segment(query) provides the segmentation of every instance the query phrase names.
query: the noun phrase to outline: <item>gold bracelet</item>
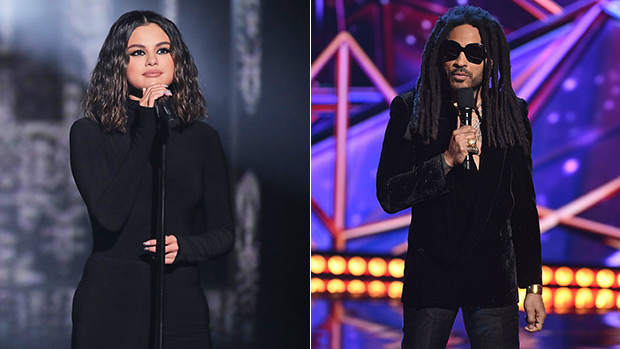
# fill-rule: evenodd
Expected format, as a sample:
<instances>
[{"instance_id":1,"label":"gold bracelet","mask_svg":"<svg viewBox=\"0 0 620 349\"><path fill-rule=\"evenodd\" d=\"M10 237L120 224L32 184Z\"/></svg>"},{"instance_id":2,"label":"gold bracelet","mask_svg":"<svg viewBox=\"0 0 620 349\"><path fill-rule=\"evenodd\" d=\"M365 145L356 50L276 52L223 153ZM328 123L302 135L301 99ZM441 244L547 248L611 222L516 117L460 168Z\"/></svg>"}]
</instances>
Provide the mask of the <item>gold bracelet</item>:
<instances>
[{"instance_id":1,"label":"gold bracelet","mask_svg":"<svg viewBox=\"0 0 620 349\"><path fill-rule=\"evenodd\" d=\"M527 294L533 293L537 294L542 295L543 288L542 287L540 284L534 284L527 286L526 291Z\"/></svg>"}]
</instances>

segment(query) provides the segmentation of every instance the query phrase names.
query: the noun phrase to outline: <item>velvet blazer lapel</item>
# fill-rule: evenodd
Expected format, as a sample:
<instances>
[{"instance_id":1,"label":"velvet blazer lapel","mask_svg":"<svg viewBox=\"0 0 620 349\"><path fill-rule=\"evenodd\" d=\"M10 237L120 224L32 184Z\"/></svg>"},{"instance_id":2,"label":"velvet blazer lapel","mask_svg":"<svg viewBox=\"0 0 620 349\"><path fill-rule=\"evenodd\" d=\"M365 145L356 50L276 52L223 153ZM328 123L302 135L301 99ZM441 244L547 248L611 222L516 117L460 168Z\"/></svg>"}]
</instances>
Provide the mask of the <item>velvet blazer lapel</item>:
<instances>
[{"instance_id":1,"label":"velvet blazer lapel","mask_svg":"<svg viewBox=\"0 0 620 349\"><path fill-rule=\"evenodd\" d=\"M480 166L480 179L476 197L474 203L474 207L473 218L464 238L462 246L454 261L459 261L466 258L471 252L480 238L484 235L492 232L496 232L497 227L491 222L491 218L507 216L501 212L496 212L497 209L502 210L507 206L499 202L504 199L502 193L509 192L510 186L510 175L506 173L506 165L507 149L490 148L484 147L482 151Z\"/></svg>"},{"instance_id":2,"label":"velvet blazer lapel","mask_svg":"<svg viewBox=\"0 0 620 349\"><path fill-rule=\"evenodd\" d=\"M478 189L474 202L473 218L470 222L470 226L462 240L460 246L451 261L444 261L450 264L466 259L482 236L502 228L496 224L502 224L509 215L512 208L512 203L510 195L510 182L512 177L507 159L509 153L507 149L487 147L488 140L483 146L480 165L480 176ZM449 101L442 103L437 140L426 145L420 143L416 144L418 160L425 161L445 151L448 147L452 133L456 129L458 118L458 110Z\"/></svg>"}]
</instances>

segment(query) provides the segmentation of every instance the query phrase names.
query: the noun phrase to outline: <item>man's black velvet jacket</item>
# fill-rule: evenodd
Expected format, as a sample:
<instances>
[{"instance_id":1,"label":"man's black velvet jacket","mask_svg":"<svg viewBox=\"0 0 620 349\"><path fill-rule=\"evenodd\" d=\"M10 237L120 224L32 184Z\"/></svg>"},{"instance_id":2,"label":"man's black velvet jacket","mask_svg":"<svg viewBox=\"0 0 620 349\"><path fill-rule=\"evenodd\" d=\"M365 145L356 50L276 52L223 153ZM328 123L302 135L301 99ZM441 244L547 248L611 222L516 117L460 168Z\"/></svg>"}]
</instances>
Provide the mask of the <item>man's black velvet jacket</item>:
<instances>
[{"instance_id":1,"label":"man's black velvet jacket","mask_svg":"<svg viewBox=\"0 0 620 349\"><path fill-rule=\"evenodd\" d=\"M518 303L517 285L522 288L535 283L541 284L541 252L539 224L532 178L531 156L518 147L504 148L493 148L483 144L479 172L471 173L458 166L445 173L441 155L447 148L453 131L456 127L458 111L449 101L442 105L437 140L425 145L415 134L411 141L404 137L412 114L413 93L409 92L396 97L391 103L391 115L386 132L377 175L377 194L380 204L386 212L393 213L411 207L412 219L410 224L402 301L406 307L504 306ZM527 103L520 99L522 115L527 128L531 147L531 130L527 114Z\"/></svg>"}]
</instances>

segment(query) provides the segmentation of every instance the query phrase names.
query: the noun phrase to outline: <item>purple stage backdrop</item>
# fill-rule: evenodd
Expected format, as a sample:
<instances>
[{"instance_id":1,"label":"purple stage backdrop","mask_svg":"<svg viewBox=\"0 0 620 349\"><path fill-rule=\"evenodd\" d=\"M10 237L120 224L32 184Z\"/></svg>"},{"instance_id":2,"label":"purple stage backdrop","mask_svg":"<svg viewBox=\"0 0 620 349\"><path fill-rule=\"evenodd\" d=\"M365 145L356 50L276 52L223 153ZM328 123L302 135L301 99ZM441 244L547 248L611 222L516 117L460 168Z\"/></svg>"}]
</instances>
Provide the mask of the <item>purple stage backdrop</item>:
<instances>
[{"instance_id":1,"label":"purple stage backdrop","mask_svg":"<svg viewBox=\"0 0 620 349\"><path fill-rule=\"evenodd\" d=\"M399 93L412 89L418 74L421 52L438 16L451 6L468 3L486 8L503 23L511 47L512 78L517 95L529 101L534 138L533 147L534 177L543 230L543 257L544 263L619 267L618 239L609 239L605 232L611 230L620 232L620 201L618 181L620 172L617 150L620 144L620 101L620 68L615 57L620 50L620 22L617 2L600 4L596 1L556 1L564 8L562 12L539 19L512 1L499 2L487 1L396 1L386 2L372 1L344 2L343 10L330 2L313 1L312 57L314 63L336 34L346 29L359 44L391 86ZM395 255L403 254L406 247L407 223L388 229L374 228L359 234L361 229L379 225L395 218L406 216L408 211L390 215L382 211L375 197L375 178L385 127L389 118L388 105L378 89L370 82L369 74L352 58L349 122L346 145L346 186L344 202L344 227L339 232L346 243L338 249L333 227L338 191L335 176L337 155L334 130L336 120L335 103L336 60L335 55L312 81L312 128L311 173L313 206L311 236L313 251ZM576 201L587 195L593 195L591 202L584 204ZM574 217L587 220L583 226L575 223Z\"/></svg>"},{"instance_id":2,"label":"purple stage backdrop","mask_svg":"<svg viewBox=\"0 0 620 349\"><path fill-rule=\"evenodd\" d=\"M533 173L540 215L543 264L596 267L620 267L620 155L620 65L617 57L620 51L620 1L572 0L520 0L500 1L468 0L396 0L390 1L368 0L312 0L311 142L311 247L316 253L389 257L405 255L409 217L408 210L391 215L383 212L375 196L375 179L385 128L389 119L389 102L395 94L413 90L419 71L421 54L436 20L452 6L469 4L483 7L497 17L504 27L511 49L512 82L517 95L528 101L533 131ZM402 306L398 299L346 296L341 297L319 292L312 299L312 348L398 348L402 333ZM616 308L582 316L583 309L549 313L543 332L534 335L520 331L521 345L528 348L614 347L620 345L615 334L620 327L619 314ZM448 348L467 348L468 344L462 321L457 320ZM338 82L345 86L338 95ZM328 279L339 275L318 275Z\"/></svg>"}]
</instances>

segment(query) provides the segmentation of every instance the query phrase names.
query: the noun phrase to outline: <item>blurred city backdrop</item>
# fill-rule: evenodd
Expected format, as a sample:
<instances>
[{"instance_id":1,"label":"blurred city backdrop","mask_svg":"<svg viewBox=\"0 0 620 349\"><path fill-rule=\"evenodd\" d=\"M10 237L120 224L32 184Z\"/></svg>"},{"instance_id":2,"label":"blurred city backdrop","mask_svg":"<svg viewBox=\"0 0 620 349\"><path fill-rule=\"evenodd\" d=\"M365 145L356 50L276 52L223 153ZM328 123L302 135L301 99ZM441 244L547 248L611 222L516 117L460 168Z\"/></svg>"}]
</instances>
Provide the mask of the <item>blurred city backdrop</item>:
<instances>
[{"instance_id":1,"label":"blurred city backdrop","mask_svg":"<svg viewBox=\"0 0 620 349\"><path fill-rule=\"evenodd\" d=\"M68 139L70 125L81 115L80 104L103 42L113 22L123 13L137 9L154 10L168 17L178 25L199 69L199 83L205 94L209 116L207 122L219 130L230 169L231 189L236 217L236 247L228 256L203 264L204 284L210 308L212 337L216 348L287 348L304 346L309 340L309 291L307 286L309 207L309 126L306 118L309 108L309 4L277 0L182 1L111 0L0 0L0 191L0 348L69 348L70 344L72 297L93 243L87 213L70 173Z\"/></svg>"}]
</instances>

